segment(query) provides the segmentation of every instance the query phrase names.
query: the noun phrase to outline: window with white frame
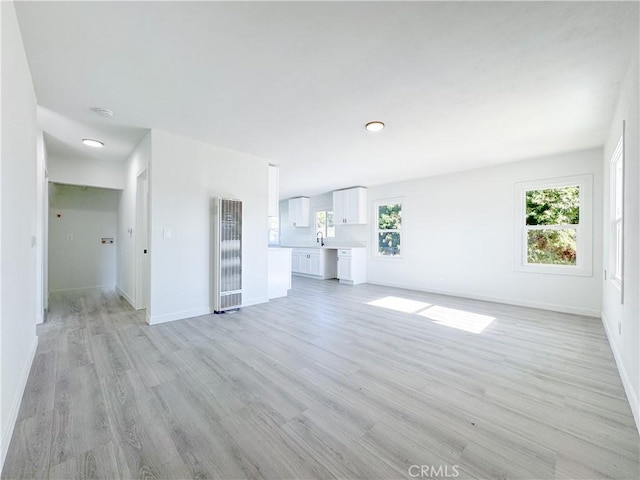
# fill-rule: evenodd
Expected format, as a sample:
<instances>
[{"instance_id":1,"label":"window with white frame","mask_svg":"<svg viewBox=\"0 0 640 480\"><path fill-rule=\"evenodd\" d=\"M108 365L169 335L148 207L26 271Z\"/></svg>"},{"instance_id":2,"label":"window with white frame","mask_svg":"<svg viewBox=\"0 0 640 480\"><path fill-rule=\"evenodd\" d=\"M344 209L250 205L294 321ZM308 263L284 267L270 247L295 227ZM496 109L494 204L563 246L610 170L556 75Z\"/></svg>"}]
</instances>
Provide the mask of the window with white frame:
<instances>
[{"instance_id":1,"label":"window with white frame","mask_svg":"<svg viewBox=\"0 0 640 480\"><path fill-rule=\"evenodd\" d=\"M613 154L611 160L610 188L611 194L611 212L610 216L611 220L611 278L619 287L622 281L623 269L623 209L624 187L623 142L623 138L621 137Z\"/></svg>"},{"instance_id":2,"label":"window with white frame","mask_svg":"<svg viewBox=\"0 0 640 480\"><path fill-rule=\"evenodd\" d=\"M279 245L280 241L279 218L278 216L272 216L268 217L269 227L268 243L270 245Z\"/></svg>"},{"instance_id":3,"label":"window with white frame","mask_svg":"<svg viewBox=\"0 0 640 480\"><path fill-rule=\"evenodd\" d=\"M379 201L374 203L375 221L376 227L374 233L377 247L375 255L379 258L401 258L403 253L402 246L402 218L403 204L401 199L394 199L392 200Z\"/></svg>"},{"instance_id":4,"label":"window with white frame","mask_svg":"<svg viewBox=\"0 0 640 480\"><path fill-rule=\"evenodd\" d=\"M315 214L315 218L316 234L321 231L325 239L335 237L335 228L333 218L333 211L329 210L318 210Z\"/></svg>"},{"instance_id":5,"label":"window with white frame","mask_svg":"<svg viewBox=\"0 0 640 480\"><path fill-rule=\"evenodd\" d=\"M516 186L516 236L517 240L515 269L521 271L578 275L591 275L592 261L592 206L592 180L591 175L578 176L519 183Z\"/></svg>"}]
</instances>

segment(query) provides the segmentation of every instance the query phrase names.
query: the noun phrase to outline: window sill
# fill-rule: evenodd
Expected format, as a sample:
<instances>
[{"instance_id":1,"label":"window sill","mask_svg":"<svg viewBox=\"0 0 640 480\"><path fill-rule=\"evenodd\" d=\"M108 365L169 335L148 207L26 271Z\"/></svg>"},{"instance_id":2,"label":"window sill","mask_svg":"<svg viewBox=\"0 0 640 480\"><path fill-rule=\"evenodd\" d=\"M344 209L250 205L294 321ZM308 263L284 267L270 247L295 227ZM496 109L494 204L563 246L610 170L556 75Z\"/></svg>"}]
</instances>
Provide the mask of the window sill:
<instances>
[{"instance_id":1,"label":"window sill","mask_svg":"<svg viewBox=\"0 0 640 480\"><path fill-rule=\"evenodd\" d=\"M515 271L520 272L527 273L550 274L554 275L577 276L581 276L588 277L592 276L592 271L586 268L577 266L555 265L533 264L521 264L515 266Z\"/></svg>"},{"instance_id":2,"label":"window sill","mask_svg":"<svg viewBox=\"0 0 640 480\"><path fill-rule=\"evenodd\" d=\"M370 258L375 261L388 262L395 262L400 263L404 261L404 257L402 256L389 256L375 255L375 254Z\"/></svg>"}]
</instances>

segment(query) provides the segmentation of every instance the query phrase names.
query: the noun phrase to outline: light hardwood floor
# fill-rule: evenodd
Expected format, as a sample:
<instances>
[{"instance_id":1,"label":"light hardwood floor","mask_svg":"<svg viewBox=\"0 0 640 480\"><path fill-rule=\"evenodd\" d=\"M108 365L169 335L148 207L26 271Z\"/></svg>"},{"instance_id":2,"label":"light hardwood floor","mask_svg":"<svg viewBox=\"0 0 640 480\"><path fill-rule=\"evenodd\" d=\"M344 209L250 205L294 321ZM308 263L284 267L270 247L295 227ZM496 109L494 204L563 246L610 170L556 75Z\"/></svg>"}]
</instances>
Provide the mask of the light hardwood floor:
<instances>
[{"instance_id":1,"label":"light hardwood floor","mask_svg":"<svg viewBox=\"0 0 640 480\"><path fill-rule=\"evenodd\" d=\"M38 328L39 345L4 468L2 479L65 478L130 478L409 479L423 471L423 478L543 479L640 479L638 434L601 323L597 319L368 285L348 286L336 282L295 278L291 296L229 314L206 316L149 327L142 316L111 291L90 290L54 296L48 321Z\"/></svg>"}]
</instances>

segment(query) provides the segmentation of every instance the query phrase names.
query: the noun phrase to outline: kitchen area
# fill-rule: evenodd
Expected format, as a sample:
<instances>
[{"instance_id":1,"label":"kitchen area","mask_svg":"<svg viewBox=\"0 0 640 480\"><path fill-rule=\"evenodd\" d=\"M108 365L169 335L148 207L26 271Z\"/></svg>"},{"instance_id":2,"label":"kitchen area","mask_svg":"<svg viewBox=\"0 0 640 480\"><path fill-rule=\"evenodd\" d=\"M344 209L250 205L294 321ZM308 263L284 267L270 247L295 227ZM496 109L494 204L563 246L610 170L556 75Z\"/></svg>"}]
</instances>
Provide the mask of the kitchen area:
<instances>
[{"instance_id":1,"label":"kitchen area","mask_svg":"<svg viewBox=\"0 0 640 480\"><path fill-rule=\"evenodd\" d=\"M369 233L367 226L367 189L360 186L339 190L312 197L300 196L277 202L277 210L270 208L269 263L269 299L287 295L287 290L291 288L291 276L296 275L321 280L337 279L341 284L354 285L366 282L367 240ZM270 172L270 185L276 185L270 192L277 189L277 169ZM272 198L269 206L276 204Z\"/></svg>"}]
</instances>

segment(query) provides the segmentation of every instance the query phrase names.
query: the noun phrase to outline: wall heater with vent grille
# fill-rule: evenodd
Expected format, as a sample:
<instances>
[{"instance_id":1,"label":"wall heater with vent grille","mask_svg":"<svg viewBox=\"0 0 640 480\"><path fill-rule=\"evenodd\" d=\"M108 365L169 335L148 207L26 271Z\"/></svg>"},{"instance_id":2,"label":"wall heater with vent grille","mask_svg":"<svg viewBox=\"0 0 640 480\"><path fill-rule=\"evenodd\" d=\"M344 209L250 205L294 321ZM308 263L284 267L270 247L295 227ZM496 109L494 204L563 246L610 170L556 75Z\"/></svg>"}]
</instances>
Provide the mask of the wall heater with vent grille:
<instances>
[{"instance_id":1,"label":"wall heater with vent grille","mask_svg":"<svg viewBox=\"0 0 640 480\"><path fill-rule=\"evenodd\" d=\"M242 303L242 202L238 200L233 200L216 197L213 200L213 263L214 311L218 313L239 308Z\"/></svg>"}]
</instances>

